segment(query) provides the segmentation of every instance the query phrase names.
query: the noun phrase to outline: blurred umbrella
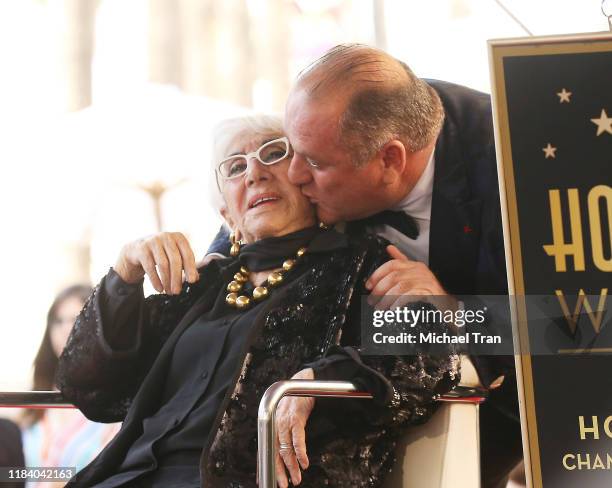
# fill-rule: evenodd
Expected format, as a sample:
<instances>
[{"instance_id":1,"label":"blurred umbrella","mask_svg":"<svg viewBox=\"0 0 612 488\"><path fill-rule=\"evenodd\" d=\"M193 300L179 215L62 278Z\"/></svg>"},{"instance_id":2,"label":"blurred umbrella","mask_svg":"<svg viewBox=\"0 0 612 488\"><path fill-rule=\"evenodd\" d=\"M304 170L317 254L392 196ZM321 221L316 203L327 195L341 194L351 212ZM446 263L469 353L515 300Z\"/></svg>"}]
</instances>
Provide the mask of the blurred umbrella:
<instances>
[{"instance_id":1,"label":"blurred umbrella","mask_svg":"<svg viewBox=\"0 0 612 488\"><path fill-rule=\"evenodd\" d=\"M68 157L77 165L86 164L89 173L99 182L145 187L156 185L172 186L182 179L198 174L209 164L211 128L221 119L242 113L246 110L230 104L201 97L185 95L172 86L148 85L144 89L101 104L94 104L89 108L67 115L63 129Z\"/></svg>"},{"instance_id":2,"label":"blurred umbrella","mask_svg":"<svg viewBox=\"0 0 612 488\"><path fill-rule=\"evenodd\" d=\"M92 273L95 277L113 263L119 246L136 237L163 230L182 231L197 242L194 248L204 247L218 227L220 219L207 203L211 182L211 131L219 120L246 112L246 109L202 97L183 95L179 90L169 86L149 85L143 90L81 110L67 115L54 131L60 140L55 146L56 161L61 161L62 171L67 175L63 198L81 206L76 216L80 221L72 223L91 236Z\"/></svg>"}]
</instances>

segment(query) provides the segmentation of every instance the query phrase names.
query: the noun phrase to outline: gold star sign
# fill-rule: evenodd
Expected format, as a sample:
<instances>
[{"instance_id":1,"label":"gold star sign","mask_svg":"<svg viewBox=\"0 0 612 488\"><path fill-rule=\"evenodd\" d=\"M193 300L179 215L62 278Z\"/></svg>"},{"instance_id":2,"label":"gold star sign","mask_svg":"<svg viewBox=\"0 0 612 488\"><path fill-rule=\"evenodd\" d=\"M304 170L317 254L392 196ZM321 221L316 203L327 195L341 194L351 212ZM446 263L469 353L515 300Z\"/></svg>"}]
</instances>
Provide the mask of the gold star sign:
<instances>
[{"instance_id":1,"label":"gold star sign","mask_svg":"<svg viewBox=\"0 0 612 488\"><path fill-rule=\"evenodd\" d=\"M549 142L546 147L541 149L544 151L546 159L551 158L556 158L555 151L556 153L557 148L552 146Z\"/></svg>"},{"instance_id":2,"label":"gold star sign","mask_svg":"<svg viewBox=\"0 0 612 488\"><path fill-rule=\"evenodd\" d=\"M560 99L559 102L562 103L567 102L565 103L570 103L570 98L572 94L573 93L568 91L564 88L563 87L562 91L557 93L557 95Z\"/></svg>"},{"instance_id":3,"label":"gold star sign","mask_svg":"<svg viewBox=\"0 0 612 488\"><path fill-rule=\"evenodd\" d=\"M594 118L590 119L593 124L597 125L597 137L605 132L612 134L612 118L608 117L604 108L601 112L600 118Z\"/></svg>"}]
</instances>

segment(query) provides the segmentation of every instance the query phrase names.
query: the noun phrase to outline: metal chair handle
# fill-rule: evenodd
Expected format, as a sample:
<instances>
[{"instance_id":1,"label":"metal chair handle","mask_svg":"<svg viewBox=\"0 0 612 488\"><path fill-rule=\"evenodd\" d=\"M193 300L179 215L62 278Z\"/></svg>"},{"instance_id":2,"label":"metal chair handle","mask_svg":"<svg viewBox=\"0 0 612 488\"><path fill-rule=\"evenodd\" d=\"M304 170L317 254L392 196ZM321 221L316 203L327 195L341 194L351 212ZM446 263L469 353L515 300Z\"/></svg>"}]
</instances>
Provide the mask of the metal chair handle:
<instances>
[{"instance_id":1,"label":"metal chair handle","mask_svg":"<svg viewBox=\"0 0 612 488\"><path fill-rule=\"evenodd\" d=\"M259 488L273 488L277 487L275 468L276 445L275 441L276 435L275 417L278 404L284 396L335 397L372 399L372 394L365 392L360 392L353 383L341 381L297 380L287 380L274 383L265 392L259 404L258 419L258 455L259 477Z\"/></svg>"},{"instance_id":2,"label":"metal chair handle","mask_svg":"<svg viewBox=\"0 0 612 488\"><path fill-rule=\"evenodd\" d=\"M276 409L281 399L285 396L329 397L350 398L373 399L370 393L358 391L352 382L336 381L304 380L287 380L274 383L265 392L260 402L258 414L258 444L259 488L277 488L275 467L276 447L276 430L275 421ZM480 404L486 400L487 392L481 389L458 386L446 394L436 397L436 401Z\"/></svg>"},{"instance_id":3,"label":"metal chair handle","mask_svg":"<svg viewBox=\"0 0 612 488\"><path fill-rule=\"evenodd\" d=\"M77 408L65 401L60 391L18 391L16 392L0 392L0 407L15 408L30 408L35 409L58 408Z\"/></svg>"}]
</instances>

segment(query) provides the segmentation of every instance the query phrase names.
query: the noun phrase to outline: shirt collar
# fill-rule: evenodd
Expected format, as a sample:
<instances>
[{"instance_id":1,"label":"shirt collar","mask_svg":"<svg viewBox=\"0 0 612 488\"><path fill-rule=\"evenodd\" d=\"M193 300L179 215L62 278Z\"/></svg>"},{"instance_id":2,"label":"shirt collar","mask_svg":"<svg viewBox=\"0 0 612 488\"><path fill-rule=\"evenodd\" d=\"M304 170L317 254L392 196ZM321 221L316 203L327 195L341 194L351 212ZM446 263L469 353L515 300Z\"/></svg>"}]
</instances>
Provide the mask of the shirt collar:
<instances>
[{"instance_id":1,"label":"shirt collar","mask_svg":"<svg viewBox=\"0 0 612 488\"><path fill-rule=\"evenodd\" d=\"M417 219L430 219L431 207L431 202L433 187L435 163L434 155L435 151L433 151L421 176L411 191L396 205L391 208L391 210L399 211L403 211Z\"/></svg>"}]
</instances>

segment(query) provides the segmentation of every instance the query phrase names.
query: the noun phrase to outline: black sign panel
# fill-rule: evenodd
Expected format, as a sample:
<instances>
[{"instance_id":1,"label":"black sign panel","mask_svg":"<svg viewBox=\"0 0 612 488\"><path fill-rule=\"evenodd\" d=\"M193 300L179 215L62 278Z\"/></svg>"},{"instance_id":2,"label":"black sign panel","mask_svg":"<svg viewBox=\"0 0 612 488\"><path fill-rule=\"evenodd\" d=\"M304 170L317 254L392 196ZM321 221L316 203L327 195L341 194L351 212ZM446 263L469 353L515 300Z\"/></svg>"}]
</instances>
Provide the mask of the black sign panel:
<instances>
[{"instance_id":1,"label":"black sign panel","mask_svg":"<svg viewBox=\"0 0 612 488\"><path fill-rule=\"evenodd\" d=\"M511 289L515 297L514 320L520 355L517 362L522 400L522 423L528 466L534 487L612 487L612 297L612 181L612 34L490 42L490 49L494 82L498 157L505 215L506 246ZM547 314L533 304L545 296Z\"/></svg>"}]
</instances>

